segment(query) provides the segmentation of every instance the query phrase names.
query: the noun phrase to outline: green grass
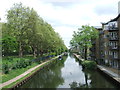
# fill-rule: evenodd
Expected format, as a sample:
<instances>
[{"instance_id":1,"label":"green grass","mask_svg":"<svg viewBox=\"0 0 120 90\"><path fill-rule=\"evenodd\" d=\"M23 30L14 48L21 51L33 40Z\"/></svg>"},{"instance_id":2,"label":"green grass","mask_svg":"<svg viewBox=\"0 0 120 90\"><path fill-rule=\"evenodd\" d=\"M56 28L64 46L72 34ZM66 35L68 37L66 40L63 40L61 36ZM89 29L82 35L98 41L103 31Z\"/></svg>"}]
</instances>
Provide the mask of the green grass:
<instances>
[{"instance_id":1,"label":"green grass","mask_svg":"<svg viewBox=\"0 0 120 90\"><path fill-rule=\"evenodd\" d=\"M20 82L26 78L31 75L36 71L42 67L45 65L43 65L39 67L34 70L25 76L10 84L2 88L11 88L16 84Z\"/></svg>"},{"instance_id":2,"label":"green grass","mask_svg":"<svg viewBox=\"0 0 120 90\"><path fill-rule=\"evenodd\" d=\"M25 76L14 82L2 88L10 88L14 86L16 84L20 82L26 78L31 75L36 71L43 67L43 66L48 64L54 61L52 60L50 60L50 61L46 63L43 65L42 65L31 72Z\"/></svg>"},{"instance_id":3,"label":"green grass","mask_svg":"<svg viewBox=\"0 0 120 90\"><path fill-rule=\"evenodd\" d=\"M7 57L3 57L2 60L2 66L0 68L2 72L3 73L0 73L1 74L3 79L2 78L2 83L10 79L12 79L12 77L14 77L22 73L23 72L24 72L30 68L36 65L33 65L37 63L35 61L34 63L30 60L35 59L33 57L29 56L27 56L20 58L16 56L9 56Z\"/></svg>"},{"instance_id":4,"label":"green grass","mask_svg":"<svg viewBox=\"0 0 120 90\"><path fill-rule=\"evenodd\" d=\"M16 56L6 56L8 57L3 57L2 60L2 64L6 64L6 63L10 65L15 64L17 61L24 60L26 61L34 59L32 56L25 56L21 58L20 58Z\"/></svg>"},{"instance_id":5,"label":"green grass","mask_svg":"<svg viewBox=\"0 0 120 90\"><path fill-rule=\"evenodd\" d=\"M23 73L29 69L39 64L39 63L34 62L34 63L31 64L33 65L30 65L25 68L20 68L9 70L9 73L8 74L4 74L0 75L2 76L2 83L14 78L15 77ZM15 61L22 60L20 61L24 60L27 61L25 60L30 60L34 58L32 57L23 57L21 60L19 57L15 57L11 56L9 57L4 57L3 61L4 63L8 63L7 66L8 64L10 68L11 67L14 65L12 64L17 62Z\"/></svg>"},{"instance_id":6,"label":"green grass","mask_svg":"<svg viewBox=\"0 0 120 90\"><path fill-rule=\"evenodd\" d=\"M26 67L28 68L24 68L13 70L10 71L9 74L3 74L2 77L2 83L7 81L13 78L14 78L19 75L23 73L29 69L39 64L35 63L31 64L33 65Z\"/></svg>"},{"instance_id":7,"label":"green grass","mask_svg":"<svg viewBox=\"0 0 120 90\"><path fill-rule=\"evenodd\" d=\"M14 78L19 75L23 73L29 69L37 65L38 65L38 63L34 63L30 66L26 66L28 67L14 70L12 70L8 73L10 74L3 74L2 77L2 83ZM18 80L14 82L9 85L8 85L3 88L10 88L17 83L21 81L32 74L33 73L37 70L41 68L41 67L50 63L51 62L56 61L54 60L50 60L50 61L43 65L34 70L30 73ZM54 57L55 60L57 57Z\"/></svg>"}]
</instances>

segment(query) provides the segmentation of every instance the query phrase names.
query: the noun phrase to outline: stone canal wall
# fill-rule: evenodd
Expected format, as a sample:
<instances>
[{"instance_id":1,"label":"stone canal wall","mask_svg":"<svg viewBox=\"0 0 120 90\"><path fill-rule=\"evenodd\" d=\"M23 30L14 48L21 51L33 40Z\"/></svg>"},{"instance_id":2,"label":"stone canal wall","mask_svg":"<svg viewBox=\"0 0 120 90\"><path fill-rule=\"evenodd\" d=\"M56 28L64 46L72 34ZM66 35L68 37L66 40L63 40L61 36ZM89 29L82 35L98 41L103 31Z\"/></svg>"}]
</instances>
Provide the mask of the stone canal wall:
<instances>
[{"instance_id":1,"label":"stone canal wall","mask_svg":"<svg viewBox=\"0 0 120 90\"><path fill-rule=\"evenodd\" d=\"M119 88L120 86L120 75L117 73L111 72L113 71L108 70L104 67L100 65L97 65L97 69L104 75L107 77L113 82L117 85L118 85Z\"/></svg>"}]
</instances>

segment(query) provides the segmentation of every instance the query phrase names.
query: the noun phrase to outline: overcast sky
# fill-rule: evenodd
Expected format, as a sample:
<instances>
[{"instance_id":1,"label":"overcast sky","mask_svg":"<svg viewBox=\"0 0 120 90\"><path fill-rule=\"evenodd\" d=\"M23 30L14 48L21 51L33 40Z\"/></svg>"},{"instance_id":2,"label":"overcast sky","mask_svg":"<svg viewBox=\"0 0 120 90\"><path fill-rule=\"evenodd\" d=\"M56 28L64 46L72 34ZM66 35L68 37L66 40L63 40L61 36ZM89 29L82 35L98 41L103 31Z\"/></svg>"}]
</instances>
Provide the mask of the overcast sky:
<instances>
[{"instance_id":1,"label":"overcast sky","mask_svg":"<svg viewBox=\"0 0 120 90\"><path fill-rule=\"evenodd\" d=\"M87 25L88 24L91 26L101 26L101 22L106 22L110 20L111 19L115 18L118 14L118 4L119 0L2 0L0 4L0 13L1 21L4 22L5 20L5 15L8 9L9 11L10 7L12 7L14 3L16 3L23 2L21 3L25 6L28 6L35 9L40 16L46 21L50 24L51 24L55 31L59 33L63 39L67 47L69 46L69 41L70 41L72 37L73 31L75 31L80 27L83 25Z\"/></svg>"}]
</instances>

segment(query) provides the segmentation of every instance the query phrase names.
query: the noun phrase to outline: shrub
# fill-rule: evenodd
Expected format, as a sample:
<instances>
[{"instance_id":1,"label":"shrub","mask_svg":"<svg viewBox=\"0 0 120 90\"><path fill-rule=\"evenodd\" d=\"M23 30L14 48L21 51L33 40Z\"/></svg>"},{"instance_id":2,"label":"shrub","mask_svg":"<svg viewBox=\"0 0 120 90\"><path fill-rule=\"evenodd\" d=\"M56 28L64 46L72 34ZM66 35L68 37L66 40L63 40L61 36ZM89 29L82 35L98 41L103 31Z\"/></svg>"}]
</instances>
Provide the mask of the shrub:
<instances>
[{"instance_id":1,"label":"shrub","mask_svg":"<svg viewBox=\"0 0 120 90\"><path fill-rule=\"evenodd\" d=\"M9 66L7 64L3 64L2 66L2 70L4 74L8 74L9 72Z\"/></svg>"},{"instance_id":2,"label":"shrub","mask_svg":"<svg viewBox=\"0 0 120 90\"><path fill-rule=\"evenodd\" d=\"M14 64L12 64L12 69L17 69L16 63Z\"/></svg>"},{"instance_id":3,"label":"shrub","mask_svg":"<svg viewBox=\"0 0 120 90\"><path fill-rule=\"evenodd\" d=\"M87 69L91 69L89 70L96 69L97 65L95 61L84 60L81 64L82 64L84 70L84 68Z\"/></svg>"},{"instance_id":4,"label":"shrub","mask_svg":"<svg viewBox=\"0 0 120 90\"><path fill-rule=\"evenodd\" d=\"M105 63L105 65L109 67L111 65L109 63Z\"/></svg>"},{"instance_id":5,"label":"shrub","mask_svg":"<svg viewBox=\"0 0 120 90\"><path fill-rule=\"evenodd\" d=\"M32 61L33 57L27 57L21 58L14 56L10 56L8 57L4 57L2 63L2 67L1 65L2 69L2 73L5 74L7 74L12 70L18 69L25 68L28 66L31 66L33 62Z\"/></svg>"}]
</instances>

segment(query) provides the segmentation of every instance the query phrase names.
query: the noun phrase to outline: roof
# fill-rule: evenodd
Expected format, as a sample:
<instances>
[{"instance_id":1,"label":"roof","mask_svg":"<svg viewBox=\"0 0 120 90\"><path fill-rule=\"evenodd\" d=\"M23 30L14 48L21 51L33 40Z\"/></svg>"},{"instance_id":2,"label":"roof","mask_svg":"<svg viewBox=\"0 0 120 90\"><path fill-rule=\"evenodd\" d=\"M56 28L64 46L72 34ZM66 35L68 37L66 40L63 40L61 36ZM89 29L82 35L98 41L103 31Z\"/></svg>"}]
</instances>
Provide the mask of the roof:
<instances>
[{"instance_id":1,"label":"roof","mask_svg":"<svg viewBox=\"0 0 120 90\"><path fill-rule=\"evenodd\" d=\"M106 23L101 23L104 25L108 24L110 22L117 21L120 16L120 13L117 17L111 20Z\"/></svg>"}]
</instances>

